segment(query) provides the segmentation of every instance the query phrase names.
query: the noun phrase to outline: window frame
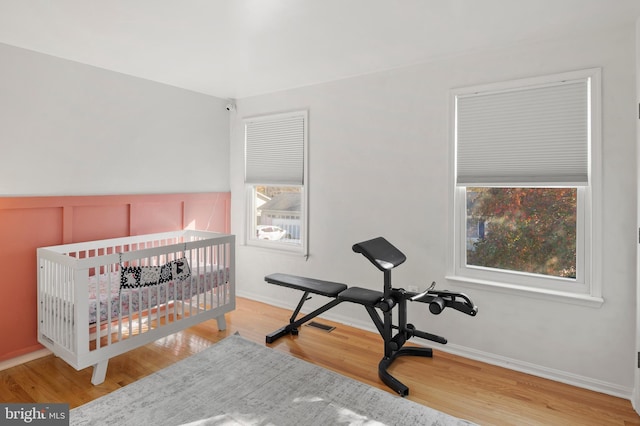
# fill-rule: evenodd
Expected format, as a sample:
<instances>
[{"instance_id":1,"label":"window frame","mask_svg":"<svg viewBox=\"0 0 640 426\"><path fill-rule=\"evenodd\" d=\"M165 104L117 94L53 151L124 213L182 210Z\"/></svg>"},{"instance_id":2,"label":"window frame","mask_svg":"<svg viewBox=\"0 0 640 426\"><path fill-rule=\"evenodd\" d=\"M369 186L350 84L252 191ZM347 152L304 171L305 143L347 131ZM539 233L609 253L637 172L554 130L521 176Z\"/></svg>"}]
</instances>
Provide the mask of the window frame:
<instances>
[{"instance_id":1,"label":"window frame","mask_svg":"<svg viewBox=\"0 0 640 426\"><path fill-rule=\"evenodd\" d=\"M246 245L283 251L285 252L300 253L307 256L307 228L306 189L304 185L284 185L262 184L246 184L247 200L247 209L246 222L247 226L246 233ZM284 241L276 240L263 240L256 237L255 213L257 208L255 204L256 196L256 186L278 186L299 187L301 191L302 202L300 239L300 244L295 244Z\"/></svg>"},{"instance_id":2,"label":"window frame","mask_svg":"<svg viewBox=\"0 0 640 426\"><path fill-rule=\"evenodd\" d=\"M247 125L252 122L259 121L275 121L292 117L302 117L304 124L303 139L302 182L298 184L276 182L245 182L245 198L246 202L245 225L245 245L250 246L308 256L308 184L309 180L308 171L308 110L299 110L288 112L249 117L243 119L245 144L244 158L245 176L246 174L246 161L247 155L246 151ZM300 194L302 198L301 203L300 222L300 244L294 244L277 240L263 240L256 238L256 217L257 207L255 203L256 199L256 188L260 186L285 187L297 187L301 189Z\"/></svg>"},{"instance_id":3,"label":"window frame","mask_svg":"<svg viewBox=\"0 0 640 426\"><path fill-rule=\"evenodd\" d=\"M603 304L600 272L601 256L600 250L601 242L601 172L600 168L601 154L601 70L597 68L584 70L454 89L450 93L450 150L451 155L450 168L450 209L453 219L450 223L447 279L464 286L522 295L595 307ZM564 185L560 184L535 185L509 184L489 185L473 184L468 187L573 187L578 188L576 234L576 280L571 279L466 265L466 228L467 224L466 197L466 186L457 185L456 155L456 103L457 97L472 93L517 89L529 86L583 78L589 80L589 94L588 98L590 115L589 127L589 182L587 186Z\"/></svg>"}]
</instances>

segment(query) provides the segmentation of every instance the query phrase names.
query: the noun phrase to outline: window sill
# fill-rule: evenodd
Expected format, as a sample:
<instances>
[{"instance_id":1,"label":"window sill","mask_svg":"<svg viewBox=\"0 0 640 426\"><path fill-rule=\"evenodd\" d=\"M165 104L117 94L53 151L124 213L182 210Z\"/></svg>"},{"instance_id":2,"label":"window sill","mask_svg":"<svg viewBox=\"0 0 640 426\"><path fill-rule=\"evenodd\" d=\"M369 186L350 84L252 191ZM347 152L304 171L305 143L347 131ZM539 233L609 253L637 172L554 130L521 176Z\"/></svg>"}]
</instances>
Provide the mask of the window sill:
<instances>
[{"instance_id":1,"label":"window sill","mask_svg":"<svg viewBox=\"0 0 640 426\"><path fill-rule=\"evenodd\" d=\"M591 295L574 293L528 287L475 279L461 276L449 275L444 278L466 288L480 289L506 294L515 295L556 302L565 303L596 308L601 307L604 302L603 298Z\"/></svg>"}]
</instances>

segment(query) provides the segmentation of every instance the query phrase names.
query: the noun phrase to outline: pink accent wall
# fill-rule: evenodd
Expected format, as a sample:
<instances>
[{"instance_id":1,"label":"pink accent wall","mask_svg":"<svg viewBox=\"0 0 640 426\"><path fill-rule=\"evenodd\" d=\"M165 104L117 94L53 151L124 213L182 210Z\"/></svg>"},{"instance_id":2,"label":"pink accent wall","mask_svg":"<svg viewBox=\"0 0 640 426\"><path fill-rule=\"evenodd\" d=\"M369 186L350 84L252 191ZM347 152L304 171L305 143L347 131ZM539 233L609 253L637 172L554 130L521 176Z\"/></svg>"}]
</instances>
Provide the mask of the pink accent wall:
<instances>
[{"instance_id":1,"label":"pink accent wall","mask_svg":"<svg viewBox=\"0 0 640 426\"><path fill-rule=\"evenodd\" d=\"M36 248L69 243L178 230L185 228L230 233L230 192L216 193L129 195L38 197L0 197L0 361L23 355L42 348L37 342L37 281Z\"/></svg>"}]
</instances>

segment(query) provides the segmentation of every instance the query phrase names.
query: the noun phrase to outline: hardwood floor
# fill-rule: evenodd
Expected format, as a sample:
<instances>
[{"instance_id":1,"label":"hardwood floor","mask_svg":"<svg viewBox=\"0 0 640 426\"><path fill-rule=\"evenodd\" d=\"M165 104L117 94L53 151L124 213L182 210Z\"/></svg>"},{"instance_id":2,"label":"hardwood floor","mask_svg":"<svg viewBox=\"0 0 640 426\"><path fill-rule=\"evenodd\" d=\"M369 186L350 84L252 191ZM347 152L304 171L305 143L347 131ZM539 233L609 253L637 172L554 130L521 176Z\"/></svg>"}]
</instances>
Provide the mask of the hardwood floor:
<instances>
[{"instance_id":1,"label":"hardwood floor","mask_svg":"<svg viewBox=\"0 0 640 426\"><path fill-rule=\"evenodd\" d=\"M434 359L407 357L397 359L391 369L392 373L410 388L410 400L482 425L640 425L640 418L627 400L512 371L434 350ZM236 310L227 316L228 330L217 332L216 321L209 321L112 359L109 363L106 381L98 386L91 385L91 367L78 372L61 360L51 355L0 372L0 402L66 402L73 408L124 386L208 347L226 336L238 332L245 338L264 344L266 334L287 323L291 312L239 297ZM330 333L311 327L303 326L298 337L286 336L268 346L390 392L377 376L377 366L383 353L382 341L379 335L322 319L316 319L321 323L337 327Z\"/></svg>"}]
</instances>

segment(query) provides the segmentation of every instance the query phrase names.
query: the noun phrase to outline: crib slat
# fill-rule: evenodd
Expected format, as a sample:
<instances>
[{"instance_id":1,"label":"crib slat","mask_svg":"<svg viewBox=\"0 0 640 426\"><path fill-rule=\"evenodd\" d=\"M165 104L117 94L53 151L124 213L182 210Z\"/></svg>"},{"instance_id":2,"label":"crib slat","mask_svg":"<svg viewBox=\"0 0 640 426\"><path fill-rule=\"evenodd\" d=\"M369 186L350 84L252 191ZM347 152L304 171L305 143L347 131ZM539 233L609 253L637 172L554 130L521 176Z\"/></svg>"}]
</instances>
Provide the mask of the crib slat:
<instances>
[{"instance_id":1,"label":"crib slat","mask_svg":"<svg viewBox=\"0 0 640 426\"><path fill-rule=\"evenodd\" d=\"M118 301L118 309L117 328L118 342L122 341L122 332L123 322L122 318L123 312L123 296L122 291L120 291ZM118 266L117 269L120 270L120 266Z\"/></svg>"},{"instance_id":2,"label":"crib slat","mask_svg":"<svg viewBox=\"0 0 640 426\"><path fill-rule=\"evenodd\" d=\"M223 304L226 290L226 283L227 281L226 272L228 265L224 260L220 261L221 268L218 275L219 290L218 297L218 303ZM222 259L224 258L224 254L226 251L226 246L222 246L220 254L219 252L219 257Z\"/></svg>"},{"instance_id":3,"label":"crib slat","mask_svg":"<svg viewBox=\"0 0 640 426\"><path fill-rule=\"evenodd\" d=\"M197 254L196 259L196 268L198 272L195 275L195 279L192 275L191 279L189 279L190 293L191 299L190 297L191 315L193 315L193 295L194 291L193 288L195 283L196 302L195 311L196 316L199 312L200 308L200 290L199 292L201 282L200 279L201 259L202 255L202 251L207 248L199 248L195 250Z\"/></svg>"},{"instance_id":4,"label":"crib slat","mask_svg":"<svg viewBox=\"0 0 640 426\"><path fill-rule=\"evenodd\" d=\"M106 269L107 279L107 335L107 346L112 344L112 325L113 317L112 319L113 305L112 291L114 286L113 279L113 264L108 264Z\"/></svg>"},{"instance_id":5,"label":"crib slat","mask_svg":"<svg viewBox=\"0 0 640 426\"><path fill-rule=\"evenodd\" d=\"M68 281L64 281L64 284L58 286L60 289L60 295L59 302L61 306L60 307L58 318L59 324L60 339L63 346L67 347L69 342L68 321L66 321L72 317L66 315L66 312L70 304L69 299L70 294Z\"/></svg>"},{"instance_id":6,"label":"crib slat","mask_svg":"<svg viewBox=\"0 0 640 426\"><path fill-rule=\"evenodd\" d=\"M138 308L135 312L137 316L137 322L138 334L140 334L142 330L141 312L142 302L142 291L144 290L139 289L137 292L138 304ZM131 312L130 315L131 317Z\"/></svg>"},{"instance_id":7,"label":"crib slat","mask_svg":"<svg viewBox=\"0 0 640 426\"><path fill-rule=\"evenodd\" d=\"M213 297L214 297L215 284L214 277L214 257L215 247L212 247L208 254L209 254L207 261L205 262L205 266L208 262L209 266L208 276L205 269L205 277L209 277L209 284L208 282L209 290L208 295L209 300L209 304L212 310L215 306ZM205 283L206 285L206 278Z\"/></svg>"}]
</instances>

